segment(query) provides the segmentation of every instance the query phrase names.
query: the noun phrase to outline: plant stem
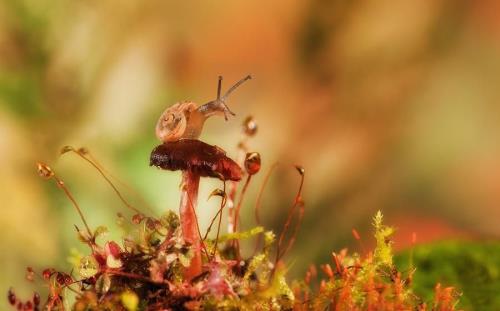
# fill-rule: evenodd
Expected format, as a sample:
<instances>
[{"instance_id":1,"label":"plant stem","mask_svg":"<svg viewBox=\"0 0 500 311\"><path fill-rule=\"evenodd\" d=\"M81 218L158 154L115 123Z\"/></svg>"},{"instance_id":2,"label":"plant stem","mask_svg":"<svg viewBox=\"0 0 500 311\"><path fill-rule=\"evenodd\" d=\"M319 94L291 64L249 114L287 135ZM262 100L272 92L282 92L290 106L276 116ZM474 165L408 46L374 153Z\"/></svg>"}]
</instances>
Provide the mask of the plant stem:
<instances>
[{"instance_id":1,"label":"plant stem","mask_svg":"<svg viewBox=\"0 0 500 311\"><path fill-rule=\"evenodd\" d=\"M200 239L195 209L197 205L198 190L200 177L198 174L188 171L184 171L182 175L180 207L180 218L182 234L185 241L191 244L194 254L189 267L185 271L185 278L189 280L201 273L202 269L201 251L200 244Z\"/></svg>"}]
</instances>

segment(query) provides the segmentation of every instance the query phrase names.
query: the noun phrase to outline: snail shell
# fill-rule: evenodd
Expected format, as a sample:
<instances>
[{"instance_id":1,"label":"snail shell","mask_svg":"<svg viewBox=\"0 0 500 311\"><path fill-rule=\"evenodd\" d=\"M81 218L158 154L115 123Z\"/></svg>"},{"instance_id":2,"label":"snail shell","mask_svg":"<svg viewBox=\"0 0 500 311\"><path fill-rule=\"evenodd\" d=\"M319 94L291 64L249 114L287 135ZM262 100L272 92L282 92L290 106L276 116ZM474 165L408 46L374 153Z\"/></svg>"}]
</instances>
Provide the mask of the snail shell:
<instances>
[{"instance_id":1,"label":"snail shell","mask_svg":"<svg viewBox=\"0 0 500 311\"><path fill-rule=\"evenodd\" d=\"M180 102L182 103L177 103L165 110L161 115L156 126L156 135L159 140L163 142L170 142L177 141L183 138L195 139L199 137L206 117L198 111L198 105L193 102Z\"/></svg>"}]
</instances>

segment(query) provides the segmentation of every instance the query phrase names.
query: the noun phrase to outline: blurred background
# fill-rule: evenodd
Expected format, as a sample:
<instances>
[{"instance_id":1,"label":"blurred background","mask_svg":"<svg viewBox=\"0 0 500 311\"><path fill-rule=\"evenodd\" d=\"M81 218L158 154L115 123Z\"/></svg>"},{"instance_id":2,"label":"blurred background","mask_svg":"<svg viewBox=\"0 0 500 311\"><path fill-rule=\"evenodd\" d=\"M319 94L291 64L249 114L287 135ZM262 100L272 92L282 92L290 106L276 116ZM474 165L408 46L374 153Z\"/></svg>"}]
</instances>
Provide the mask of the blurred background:
<instances>
[{"instance_id":1,"label":"blurred background","mask_svg":"<svg viewBox=\"0 0 500 311\"><path fill-rule=\"evenodd\" d=\"M80 248L72 225L81 223L73 207L54 184L38 178L35 161L46 161L66 183L81 206L91 226L106 225L113 231L109 237L119 239L121 234L115 225L117 211L129 215L115 194L95 170L74 155L58 156L62 145L86 146L105 168L133 188L158 213L178 207L180 174L160 171L149 167L149 153L157 143L153 128L163 109L183 99L203 104L215 98L217 75L223 75L225 88L249 73L254 77L230 97L229 105L237 115L226 123L221 117L208 120L201 140L223 147L230 156L236 156L243 118L252 114L260 124L258 134L248 142L250 149L261 153L264 168L251 185L243 209L243 228L254 227L253 206L265 173L275 161L280 163L271 178L263 199L262 216L265 226L279 231L298 187L299 177L292 164L301 164L306 170L304 193L306 213L296 245L287 258L292 264L290 277L302 276L309 263L327 263L331 251L346 247L354 251L362 251L350 233L356 227L366 247L373 245L370 225L372 216L380 208L389 224L398 228L395 247L402 251L410 246L413 231L419 244L446 239L477 241L494 240L500 238L500 5L498 1L415 0L401 1L377 0L332 0L224 1L0 0L0 195L2 215L0 219L0 294L13 285L20 294L28 295L33 287L24 280L25 267L70 269L66 258L73 247ZM206 228L219 203L205 199L221 182L202 180L199 211L201 228ZM123 194L136 206L143 207L136 193L122 186Z\"/></svg>"}]
</instances>

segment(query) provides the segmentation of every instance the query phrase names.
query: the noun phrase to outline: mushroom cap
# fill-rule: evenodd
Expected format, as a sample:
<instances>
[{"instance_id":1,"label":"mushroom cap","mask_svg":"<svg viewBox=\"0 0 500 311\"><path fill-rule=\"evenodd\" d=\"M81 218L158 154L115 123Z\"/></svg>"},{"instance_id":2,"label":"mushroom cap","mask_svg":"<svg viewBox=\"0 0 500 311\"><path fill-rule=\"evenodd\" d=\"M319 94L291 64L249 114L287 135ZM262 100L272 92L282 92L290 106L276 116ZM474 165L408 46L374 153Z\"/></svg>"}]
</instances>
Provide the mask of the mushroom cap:
<instances>
[{"instance_id":1,"label":"mushroom cap","mask_svg":"<svg viewBox=\"0 0 500 311\"><path fill-rule=\"evenodd\" d=\"M239 181L242 176L242 170L236 162L226 156L226 153L219 147L210 145L201 141L194 139L182 139L178 141L167 142L157 146L152 152L150 158L150 166L155 166L165 170L177 171L175 170L190 171L196 173L204 177L213 177L225 180Z\"/></svg>"}]
</instances>

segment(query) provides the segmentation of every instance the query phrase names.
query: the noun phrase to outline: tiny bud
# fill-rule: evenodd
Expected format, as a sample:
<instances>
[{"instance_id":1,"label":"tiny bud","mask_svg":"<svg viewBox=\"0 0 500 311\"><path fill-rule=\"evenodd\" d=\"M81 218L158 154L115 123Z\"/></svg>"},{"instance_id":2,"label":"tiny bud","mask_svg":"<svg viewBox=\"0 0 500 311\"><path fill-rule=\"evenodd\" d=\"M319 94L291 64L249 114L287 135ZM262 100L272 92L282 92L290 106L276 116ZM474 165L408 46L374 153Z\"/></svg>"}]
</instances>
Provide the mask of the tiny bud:
<instances>
[{"instance_id":1,"label":"tiny bud","mask_svg":"<svg viewBox=\"0 0 500 311\"><path fill-rule=\"evenodd\" d=\"M144 215L143 215L139 213L140 214L137 214L133 215L132 220L133 223L136 224L140 224L144 218Z\"/></svg>"},{"instance_id":2,"label":"tiny bud","mask_svg":"<svg viewBox=\"0 0 500 311\"><path fill-rule=\"evenodd\" d=\"M10 288L8 292L8 299L9 303L13 306L16 304L17 298L12 288Z\"/></svg>"},{"instance_id":3,"label":"tiny bud","mask_svg":"<svg viewBox=\"0 0 500 311\"><path fill-rule=\"evenodd\" d=\"M56 282L60 285L65 285L66 279L64 274L59 272L56 275Z\"/></svg>"},{"instance_id":4,"label":"tiny bud","mask_svg":"<svg viewBox=\"0 0 500 311\"><path fill-rule=\"evenodd\" d=\"M71 146L65 146L61 148L60 153L62 155L69 152L74 150L75 149Z\"/></svg>"},{"instance_id":5,"label":"tiny bud","mask_svg":"<svg viewBox=\"0 0 500 311\"><path fill-rule=\"evenodd\" d=\"M40 303L40 296L36 291L33 296L33 301L35 306L38 306Z\"/></svg>"},{"instance_id":6,"label":"tiny bud","mask_svg":"<svg viewBox=\"0 0 500 311\"><path fill-rule=\"evenodd\" d=\"M31 267L27 267L26 272L26 276L25 276L28 281L33 281L34 279L34 272L32 268Z\"/></svg>"},{"instance_id":7,"label":"tiny bud","mask_svg":"<svg viewBox=\"0 0 500 311\"><path fill-rule=\"evenodd\" d=\"M24 305L24 310L27 311L32 311L33 309L33 303L31 301L27 301Z\"/></svg>"},{"instance_id":8,"label":"tiny bud","mask_svg":"<svg viewBox=\"0 0 500 311\"><path fill-rule=\"evenodd\" d=\"M45 280L47 280L51 277L54 272L55 274L55 270L51 268L46 268L48 269L43 270L42 275Z\"/></svg>"},{"instance_id":9,"label":"tiny bud","mask_svg":"<svg viewBox=\"0 0 500 311\"><path fill-rule=\"evenodd\" d=\"M261 158L259 153L255 152L250 152L252 153L247 153L244 165L246 170L249 175L253 175L259 172L261 165Z\"/></svg>"},{"instance_id":10,"label":"tiny bud","mask_svg":"<svg viewBox=\"0 0 500 311\"><path fill-rule=\"evenodd\" d=\"M359 234L356 229L353 228L352 231L353 236L356 240L360 240L361 239Z\"/></svg>"},{"instance_id":11,"label":"tiny bud","mask_svg":"<svg viewBox=\"0 0 500 311\"><path fill-rule=\"evenodd\" d=\"M104 248L105 250L106 255L111 255L116 258L119 258L121 253L122 252L120 247L116 242L112 241L106 243Z\"/></svg>"},{"instance_id":12,"label":"tiny bud","mask_svg":"<svg viewBox=\"0 0 500 311\"><path fill-rule=\"evenodd\" d=\"M306 284L309 284L311 280L311 272L309 271L307 271L305 276L304 281Z\"/></svg>"},{"instance_id":13,"label":"tiny bud","mask_svg":"<svg viewBox=\"0 0 500 311\"><path fill-rule=\"evenodd\" d=\"M154 219L153 219L149 217L146 220L146 225L148 229L153 230L155 229L155 226Z\"/></svg>"},{"instance_id":14,"label":"tiny bud","mask_svg":"<svg viewBox=\"0 0 500 311\"><path fill-rule=\"evenodd\" d=\"M324 292L326 289L326 282L325 280L321 280L319 290L320 293Z\"/></svg>"},{"instance_id":15,"label":"tiny bud","mask_svg":"<svg viewBox=\"0 0 500 311\"><path fill-rule=\"evenodd\" d=\"M227 197L227 195L223 190L219 189L214 189L210 194L207 200L214 196L220 196L222 199L222 205L225 205Z\"/></svg>"},{"instance_id":16,"label":"tiny bud","mask_svg":"<svg viewBox=\"0 0 500 311\"><path fill-rule=\"evenodd\" d=\"M326 264L321 266L323 271L329 278L333 278L334 276L333 270L332 269L330 265L328 264Z\"/></svg>"},{"instance_id":17,"label":"tiny bud","mask_svg":"<svg viewBox=\"0 0 500 311\"><path fill-rule=\"evenodd\" d=\"M67 285L69 285L73 283L73 279L69 274L65 274L64 277L64 283Z\"/></svg>"},{"instance_id":18,"label":"tiny bud","mask_svg":"<svg viewBox=\"0 0 500 311\"><path fill-rule=\"evenodd\" d=\"M40 176L46 179L49 179L53 177L54 175L54 174L50 167L47 165L41 162L38 162L37 165L37 169Z\"/></svg>"},{"instance_id":19,"label":"tiny bud","mask_svg":"<svg viewBox=\"0 0 500 311\"><path fill-rule=\"evenodd\" d=\"M243 123L243 127L244 133L248 136L253 136L257 133L258 127L258 126L255 120L252 116L248 116L244 121Z\"/></svg>"},{"instance_id":20,"label":"tiny bud","mask_svg":"<svg viewBox=\"0 0 500 311\"><path fill-rule=\"evenodd\" d=\"M299 173L299 174L304 175L305 171L303 167L299 165L295 165L295 167Z\"/></svg>"},{"instance_id":21,"label":"tiny bud","mask_svg":"<svg viewBox=\"0 0 500 311\"><path fill-rule=\"evenodd\" d=\"M81 147L76 151L80 154L82 155L86 155L90 152L89 151L86 147Z\"/></svg>"},{"instance_id":22,"label":"tiny bud","mask_svg":"<svg viewBox=\"0 0 500 311\"><path fill-rule=\"evenodd\" d=\"M154 221L154 229L158 231L162 229L162 224L160 220L156 219Z\"/></svg>"},{"instance_id":23,"label":"tiny bud","mask_svg":"<svg viewBox=\"0 0 500 311\"><path fill-rule=\"evenodd\" d=\"M23 309L23 304L20 300L17 304L16 308L18 309L16 310L22 311Z\"/></svg>"},{"instance_id":24,"label":"tiny bud","mask_svg":"<svg viewBox=\"0 0 500 311\"><path fill-rule=\"evenodd\" d=\"M316 277L317 275L317 271L316 266L312 264L311 266L310 264L309 271L311 272L311 276L313 277Z\"/></svg>"},{"instance_id":25,"label":"tiny bud","mask_svg":"<svg viewBox=\"0 0 500 311\"><path fill-rule=\"evenodd\" d=\"M116 222L118 226L123 226L125 223L125 218L121 213L117 213L117 218Z\"/></svg>"}]
</instances>

